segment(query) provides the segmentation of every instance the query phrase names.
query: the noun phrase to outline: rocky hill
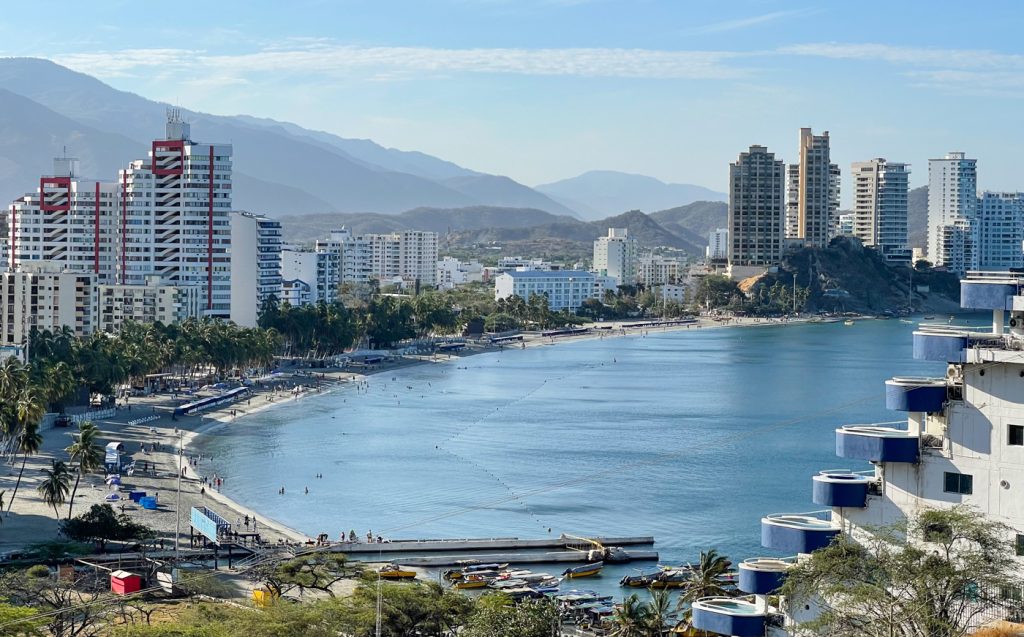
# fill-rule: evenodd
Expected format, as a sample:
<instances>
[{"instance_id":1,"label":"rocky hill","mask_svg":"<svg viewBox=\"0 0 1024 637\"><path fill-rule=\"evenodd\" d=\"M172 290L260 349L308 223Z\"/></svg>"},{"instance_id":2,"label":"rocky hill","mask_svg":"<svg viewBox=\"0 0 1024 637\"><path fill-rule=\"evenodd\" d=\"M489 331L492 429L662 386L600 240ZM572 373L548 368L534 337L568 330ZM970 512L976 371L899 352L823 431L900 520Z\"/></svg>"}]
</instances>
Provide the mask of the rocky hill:
<instances>
[{"instance_id":1,"label":"rocky hill","mask_svg":"<svg viewBox=\"0 0 1024 637\"><path fill-rule=\"evenodd\" d=\"M873 313L899 310L908 307L911 276L909 268L888 266L876 251L865 247L858 240L847 237L838 237L825 249L806 248L785 256L781 272L762 283L771 286L776 280L791 286L795 272L798 286L810 288L809 305L810 310L847 311ZM914 291L913 308L918 311L951 312L959 310L959 281L954 274L930 271L914 271L912 279L916 291L919 286L928 286L928 293Z\"/></svg>"}]
</instances>

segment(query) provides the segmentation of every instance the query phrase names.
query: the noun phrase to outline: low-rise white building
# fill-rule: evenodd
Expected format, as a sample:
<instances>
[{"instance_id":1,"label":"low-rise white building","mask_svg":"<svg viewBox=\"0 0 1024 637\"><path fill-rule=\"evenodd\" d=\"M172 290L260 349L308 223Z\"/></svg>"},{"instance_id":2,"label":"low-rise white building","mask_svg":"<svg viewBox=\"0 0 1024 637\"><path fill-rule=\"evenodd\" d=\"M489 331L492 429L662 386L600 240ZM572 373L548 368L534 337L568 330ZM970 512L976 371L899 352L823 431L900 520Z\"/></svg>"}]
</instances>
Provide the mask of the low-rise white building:
<instances>
[{"instance_id":1,"label":"low-rise white building","mask_svg":"<svg viewBox=\"0 0 1024 637\"><path fill-rule=\"evenodd\" d=\"M286 302L293 307L297 307L312 303L312 297L311 286L304 281L297 279L287 279L282 282L282 303Z\"/></svg>"},{"instance_id":2,"label":"low-rise white building","mask_svg":"<svg viewBox=\"0 0 1024 637\"><path fill-rule=\"evenodd\" d=\"M686 302L686 286L675 284L666 284L659 287L657 295L661 303L672 302L682 305Z\"/></svg>"},{"instance_id":3,"label":"low-rise white building","mask_svg":"<svg viewBox=\"0 0 1024 637\"><path fill-rule=\"evenodd\" d=\"M512 257L503 257L499 258L496 268L497 272L504 272L516 270L532 270L541 271L558 270L562 269L562 265L540 259L530 259L518 256Z\"/></svg>"},{"instance_id":4,"label":"low-rise white building","mask_svg":"<svg viewBox=\"0 0 1024 637\"><path fill-rule=\"evenodd\" d=\"M660 256L649 255L641 257L638 262L636 279L637 283L649 286L656 286L668 283L674 283L680 280L685 272L686 263L684 259Z\"/></svg>"},{"instance_id":5,"label":"low-rise white building","mask_svg":"<svg viewBox=\"0 0 1024 637\"><path fill-rule=\"evenodd\" d=\"M465 262L450 256L446 256L437 262L437 272L436 277L437 287L443 290L450 289L469 283L483 281L483 266L476 259Z\"/></svg>"},{"instance_id":6,"label":"low-rise white building","mask_svg":"<svg viewBox=\"0 0 1024 637\"><path fill-rule=\"evenodd\" d=\"M0 312L0 332L3 346L22 348L26 345L28 335L33 328L55 332L66 326L72 329L77 337L88 335L95 329L94 314L95 273L65 267L63 263L48 261L22 263L17 270L0 273L0 298L5 311Z\"/></svg>"},{"instance_id":7,"label":"low-rise white building","mask_svg":"<svg viewBox=\"0 0 1024 637\"><path fill-rule=\"evenodd\" d=\"M531 296L538 294L547 296L550 310L557 311L565 309L573 311L581 307L584 301L590 298L596 298L603 294L603 290L609 281L609 277L599 277L590 272L574 270L542 271L529 270L516 270L498 275L495 279L495 300L518 296L528 301Z\"/></svg>"},{"instance_id":8,"label":"low-rise white building","mask_svg":"<svg viewBox=\"0 0 1024 637\"><path fill-rule=\"evenodd\" d=\"M201 309L201 291L199 286L181 286L163 285L158 275L150 275L142 285L104 284L97 286L96 297L96 328L109 333L118 333L127 321L142 323L153 323L158 321L166 325L181 321L191 316L198 316Z\"/></svg>"}]
</instances>

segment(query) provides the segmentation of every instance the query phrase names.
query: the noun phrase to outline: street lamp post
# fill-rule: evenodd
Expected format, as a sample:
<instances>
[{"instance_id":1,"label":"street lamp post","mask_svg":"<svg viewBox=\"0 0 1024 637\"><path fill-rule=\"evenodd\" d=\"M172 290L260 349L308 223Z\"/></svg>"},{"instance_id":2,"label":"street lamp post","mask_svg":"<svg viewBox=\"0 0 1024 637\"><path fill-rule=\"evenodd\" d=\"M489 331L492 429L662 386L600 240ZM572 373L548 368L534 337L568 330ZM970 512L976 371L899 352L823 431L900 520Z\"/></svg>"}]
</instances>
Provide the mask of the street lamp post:
<instances>
[{"instance_id":1,"label":"street lamp post","mask_svg":"<svg viewBox=\"0 0 1024 637\"><path fill-rule=\"evenodd\" d=\"M179 437L177 475L177 486L175 511L176 515L175 534L175 559L177 563L179 556L180 532L180 511L181 481L183 470L182 462L183 454L183 432L180 428L178 431Z\"/></svg>"}]
</instances>

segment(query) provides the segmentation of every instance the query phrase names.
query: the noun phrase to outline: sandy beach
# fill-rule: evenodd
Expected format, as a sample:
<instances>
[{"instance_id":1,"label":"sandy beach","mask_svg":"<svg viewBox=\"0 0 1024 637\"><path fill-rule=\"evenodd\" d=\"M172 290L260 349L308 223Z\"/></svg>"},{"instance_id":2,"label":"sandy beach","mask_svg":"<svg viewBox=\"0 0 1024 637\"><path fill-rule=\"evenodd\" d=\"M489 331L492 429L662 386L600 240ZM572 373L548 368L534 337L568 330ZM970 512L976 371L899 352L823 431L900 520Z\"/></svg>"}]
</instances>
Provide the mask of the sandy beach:
<instances>
[{"instance_id":1,"label":"sandy beach","mask_svg":"<svg viewBox=\"0 0 1024 637\"><path fill-rule=\"evenodd\" d=\"M250 398L193 416L171 418L174 407L196 396L172 396L167 393L131 399L112 416L94 421L101 430L100 444L118 440L125 445L125 454L136 459L136 472L124 478L123 494L130 490L143 490L159 497L158 510L146 510L126 499L114 504L115 510L122 510L134 520L155 529L167 549L173 548L176 524L180 526L184 549L189 545L189 512L193 506L208 506L244 532L257 532L264 542L307 542L313 539L274 520L268 511L252 511L218 492L214 479L231 480L218 474L216 459L201 457L189 450L197 437L269 408L297 409L292 403L317 392L327 392L366 381L368 376L415 364L443 364L479 353L508 349L548 346L586 339L642 336L651 333L733 327L780 326L808 322L805 318L783 320L748 318L717 320L702 317L696 324L635 328L623 327L631 321L619 321L591 324L595 329L585 334L552 338L526 332L522 341L500 347L471 345L457 354L400 357L369 369L286 371L258 384ZM41 471L54 459L68 460L64 449L71 444L75 427L43 430L43 443L40 453L28 458L24 476L9 513L3 513L0 528L0 555L34 543L57 539L57 521L54 510L43 502L36 489L42 478ZM110 493L102 474L84 475L74 501L73 516L83 513ZM21 463L20 455L0 468L0 490L9 505ZM183 448L181 456L185 471L181 480L180 509L176 506L179 463L178 444ZM61 518L67 518L67 504L59 508ZM255 527L244 525L246 518L255 519ZM305 390L297 394L292 389L301 384Z\"/></svg>"}]
</instances>

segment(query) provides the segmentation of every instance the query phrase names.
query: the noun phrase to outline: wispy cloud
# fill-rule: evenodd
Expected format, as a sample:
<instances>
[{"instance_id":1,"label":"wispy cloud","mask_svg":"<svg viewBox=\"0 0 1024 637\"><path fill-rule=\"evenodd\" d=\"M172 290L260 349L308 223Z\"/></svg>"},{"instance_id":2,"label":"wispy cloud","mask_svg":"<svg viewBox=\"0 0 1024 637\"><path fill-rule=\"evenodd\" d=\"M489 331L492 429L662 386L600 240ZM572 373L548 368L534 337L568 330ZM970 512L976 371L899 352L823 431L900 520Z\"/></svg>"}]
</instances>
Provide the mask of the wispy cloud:
<instances>
[{"instance_id":1,"label":"wispy cloud","mask_svg":"<svg viewBox=\"0 0 1024 637\"><path fill-rule=\"evenodd\" d=\"M894 64L923 67L970 68L1011 68L1024 69L1024 55L999 53L994 51L981 49L951 49L916 47L908 47L880 44L810 43L779 48L780 53L840 59L851 59L888 62Z\"/></svg>"},{"instance_id":2,"label":"wispy cloud","mask_svg":"<svg viewBox=\"0 0 1024 637\"><path fill-rule=\"evenodd\" d=\"M810 15L819 13L823 10L815 7L802 9L779 11L741 18L713 23L693 28L685 31L690 34L705 34L718 33L739 30L757 26L783 19Z\"/></svg>"},{"instance_id":3,"label":"wispy cloud","mask_svg":"<svg viewBox=\"0 0 1024 637\"><path fill-rule=\"evenodd\" d=\"M322 41L292 42L264 47L252 53L219 54L181 49L136 49L51 56L53 60L76 70L107 77L149 73L158 68L161 73L205 71L242 78L252 74L280 72L325 75L344 75L362 72L398 74L421 77L425 74L479 73L557 76L690 79L719 79L742 76L745 71L727 63L741 54L715 51L670 51L643 49L605 48L530 49L512 48L477 48L467 49L412 47L367 47L336 44Z\"/></svg>"},{"instance_id":4,"label":"wispy cloud","mask_svg":"<svg viewBox=\"0 0 1024 637\"><path fill-rule=\"evenodd\" d=\"M914 86L958 94L985 95L1008 95L1019 96L1024 93L1024 55L1003 53L984 49L949 49L926 47L907 47L872 43L856 44L834 43L813 43L783 47L777 51L782 54L885 63L898 67Z\"/></svg>"}]
</instances>

